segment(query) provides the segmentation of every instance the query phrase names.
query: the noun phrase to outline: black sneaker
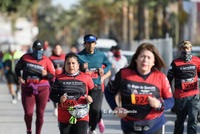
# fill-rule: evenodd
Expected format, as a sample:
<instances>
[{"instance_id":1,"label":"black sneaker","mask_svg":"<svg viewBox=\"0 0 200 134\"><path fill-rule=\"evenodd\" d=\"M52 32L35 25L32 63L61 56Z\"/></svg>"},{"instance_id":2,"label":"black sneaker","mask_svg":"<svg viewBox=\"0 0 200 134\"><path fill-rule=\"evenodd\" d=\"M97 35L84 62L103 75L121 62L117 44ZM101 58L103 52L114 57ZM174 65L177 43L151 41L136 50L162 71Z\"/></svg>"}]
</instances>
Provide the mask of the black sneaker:
<instances>
[{"instance_id":1,"label":"black sneaker","mask_svg":"<svg viewBox=\"0 0 200 134\"><path fill-rule=\"evenodd\" d=\"M32 134L32 132L31 131L27 131L27 134Z\"/></svg>"}]
</instances>

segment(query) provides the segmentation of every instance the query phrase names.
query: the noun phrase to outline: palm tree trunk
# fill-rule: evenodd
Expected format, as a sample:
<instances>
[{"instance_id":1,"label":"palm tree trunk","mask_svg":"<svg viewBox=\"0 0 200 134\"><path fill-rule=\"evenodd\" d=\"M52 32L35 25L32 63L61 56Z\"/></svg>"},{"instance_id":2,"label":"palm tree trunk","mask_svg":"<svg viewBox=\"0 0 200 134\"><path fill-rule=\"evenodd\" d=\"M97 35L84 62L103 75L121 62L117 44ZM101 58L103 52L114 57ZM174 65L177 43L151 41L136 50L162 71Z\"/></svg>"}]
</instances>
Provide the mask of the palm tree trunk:
<instances>
[{"instance_id":1,"label":"palm tree trunk","mask_svg":"<svg viewBox=\"0 0 200 134\"><path fill-rule=\"evenodd\" d=\"M134 21L133 11L133 7L131 6L129 6L129 31L128 29L129 37L129 42L127 47L129 47L126 49L130 50L131 46L133 43L134 29L133 23Z\"/></svg>"},{"instance_id":2,"label":"palm tree trunk","mask_svg":"<svg viewBox=\"0 0 200 134\"><path fill-rule=\"evenodd\" d=\"M144 9L144 0L139 0L138 3L139 1L138 14L138 40L141 40L145 38L145 24Z\"/></svg>"},{"instance_id":3,"label":"palm tree trunk","mask_svg":"<svg viewBox=\"0 0 200 134\"><path fill-rule=\"evenodd\" d=\"M126 49L126 45L128 40L127 33L128 35L128 7L126 1L125 3L124 1L122 10L123 14L122 27L122 36L124 46L123 44L122 48L125 49Z\"/></svg>"}]
</instances>

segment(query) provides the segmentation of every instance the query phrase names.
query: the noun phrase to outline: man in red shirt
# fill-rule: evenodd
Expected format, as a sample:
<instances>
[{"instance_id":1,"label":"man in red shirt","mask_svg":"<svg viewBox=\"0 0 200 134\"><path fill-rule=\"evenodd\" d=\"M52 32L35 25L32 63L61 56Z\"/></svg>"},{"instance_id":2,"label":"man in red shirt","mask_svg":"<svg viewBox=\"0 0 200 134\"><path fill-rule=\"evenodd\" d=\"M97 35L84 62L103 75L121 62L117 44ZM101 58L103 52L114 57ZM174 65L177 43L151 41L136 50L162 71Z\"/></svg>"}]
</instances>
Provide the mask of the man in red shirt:
<instances>
[{"instance_id":1,"label":"man in red shirt","mask_svg":"<svg viewBox=\"0 0 200 134\"><path fill-rule=\"evenodd\" d=\"M191 55L192 45L190 41L185 40L180 43L181 56L178 58L172 61L171 65L168 72L167 76L170 83L172 82L173 78L175 78L175 94L176 110L177 118L175 124L174 134L183 134L184 126L184 122L187 115L188 115L189 119L188 118L187 133L190 134L196 134L197 132L197 116L200 104L199 97L199 91L197 83L197 80L200 73L200 60L198 57L194 56Z\"/></svg>"}]
</instances>

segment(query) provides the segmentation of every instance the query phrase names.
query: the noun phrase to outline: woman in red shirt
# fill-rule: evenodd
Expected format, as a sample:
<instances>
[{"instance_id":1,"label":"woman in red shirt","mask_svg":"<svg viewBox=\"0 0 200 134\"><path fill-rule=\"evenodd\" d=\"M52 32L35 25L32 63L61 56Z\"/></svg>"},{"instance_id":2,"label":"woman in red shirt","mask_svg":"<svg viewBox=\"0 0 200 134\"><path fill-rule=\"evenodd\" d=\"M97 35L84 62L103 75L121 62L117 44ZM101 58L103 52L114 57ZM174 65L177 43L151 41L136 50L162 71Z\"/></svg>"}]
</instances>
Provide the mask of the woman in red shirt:
<instances>
[{"instance_id":1,"label":"woman in red shirt","mask_svg":"<svg viewBox=\"0 0 200 134\"><path fill-rule=\"evenodd\" d=\"M60 133L63 134L86 134L89 120L89 113L88 115L89 108L88 103L92 103L94 98L96 97L96 91L94 87L94 84L90 76L84 73L79 71L78 55L74 54L75 53L70 53L65 56L65 61L63 69L63 72L57 76L53 85L50 95L51 100L58 104L58 118Z\"/></svg>"},{"instance_id":2,"label":"woman in red shirt","mask_svg":"<svg viewBox=\"0 0 200 134\"><path fill-rule=\"evenodd\" d=\"M58 74L62 73L62 69L64 65L65 57L64 53L63 55L62 53L62 49L60 45L58 44L54 46L52 52L52 54L49 58L52 62L54 66L55 70L55 76L60 75ZM54 101L53 103L54 107L54 114L56 117L58 113L57 110L57 105ZM52 81L51 84L52 86Z\"/></svg>"}]
</instances>

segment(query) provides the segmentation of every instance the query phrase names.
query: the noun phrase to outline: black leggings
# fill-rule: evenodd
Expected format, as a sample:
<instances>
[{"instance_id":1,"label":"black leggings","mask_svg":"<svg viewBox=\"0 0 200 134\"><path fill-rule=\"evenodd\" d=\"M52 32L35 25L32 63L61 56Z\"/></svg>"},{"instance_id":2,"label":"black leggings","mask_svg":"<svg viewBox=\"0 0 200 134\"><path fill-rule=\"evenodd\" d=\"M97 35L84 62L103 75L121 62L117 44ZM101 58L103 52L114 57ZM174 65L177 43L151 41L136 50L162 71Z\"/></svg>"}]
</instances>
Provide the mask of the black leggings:
<instances>
[{"instance_id":1,"label":"black leggings","mask_svg":"<svg viewBox=\"0 0 200 134\"><path fill-rule=\"evenodd\" d=\"M103 94L102 90L97 89L99 90L97 90L97 95L93 102L90 106L89 117L89 126L91 126L91 130L95 130L97 125L100 121L102 117L101 109L102 105L103 98Z\"/></svg>"},{"instance_id":2,"label":"black leggings","mask_svg":"<svg viewBox=\"0 0 200 134\"><path fill-rule=\"evenodd\" d=\"M87 132L88 122L86 121L77 121L77 122L76 124L72 124L64 123L59 122L59 126L60 134L87 134Z\"/></svg>"},{"instance_id":3,"label":"black leggings","mask_svg":"<svg viewBox=\"0 0 200 134\"><path fill-rule=\"evenodd\" d=\"M143 134L139 132L132 132L132 130L128 129L124 129L123 132L125 134ZM154 132L150 133L151 134L163 134L162 131L163 126L162 128L161 126L161 128Z\"/></svg>"}]
</instances>

